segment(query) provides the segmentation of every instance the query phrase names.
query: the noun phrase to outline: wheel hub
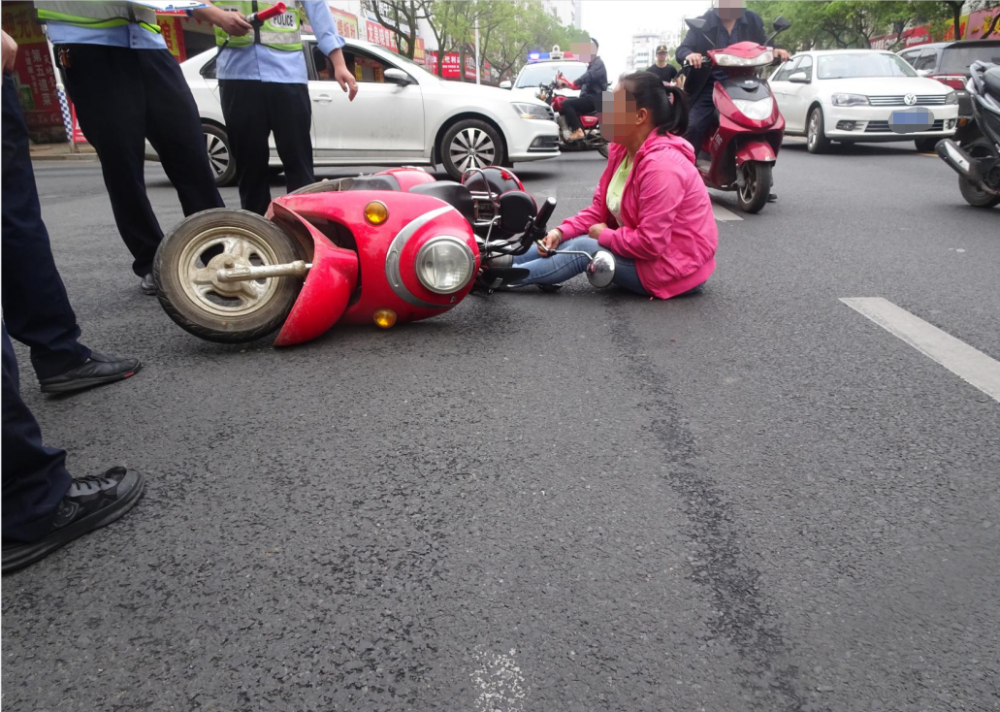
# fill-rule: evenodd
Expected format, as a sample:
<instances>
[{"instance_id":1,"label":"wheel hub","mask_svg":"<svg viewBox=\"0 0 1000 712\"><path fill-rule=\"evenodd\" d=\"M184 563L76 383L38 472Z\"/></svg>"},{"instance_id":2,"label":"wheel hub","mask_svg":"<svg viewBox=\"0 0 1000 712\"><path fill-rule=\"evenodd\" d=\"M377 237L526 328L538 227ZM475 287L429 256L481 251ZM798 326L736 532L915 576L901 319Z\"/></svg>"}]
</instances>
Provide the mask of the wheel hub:
<instances>
[{"instance_id":1,"label":"wheel hub","mask_svg":"<svg viewBox=\"0 0 1000 712\"><path fill-rule=\"evenodd\" d=\"M223 269L248 268L253 266L249 259L241 255L235 255L227 252L223 252L213 257L205 267L212 273L211 283L215 291L226 296L237 296L244 292L243 287L239 282L223 282L218 279L218 272Z\"/></svg>"}]
</instances>

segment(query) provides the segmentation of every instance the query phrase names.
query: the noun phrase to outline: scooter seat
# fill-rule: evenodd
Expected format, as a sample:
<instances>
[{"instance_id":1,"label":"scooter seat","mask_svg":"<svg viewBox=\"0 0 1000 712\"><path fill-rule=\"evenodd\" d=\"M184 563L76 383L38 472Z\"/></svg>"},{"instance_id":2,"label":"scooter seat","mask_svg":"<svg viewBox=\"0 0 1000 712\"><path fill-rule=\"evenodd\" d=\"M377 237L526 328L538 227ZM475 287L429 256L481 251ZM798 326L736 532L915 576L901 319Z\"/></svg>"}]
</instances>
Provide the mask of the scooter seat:
<instances>
[{"instance_id":1,"label":"scooter seat","mask_svg":"<svg viewBox=\"0 0 1000 712\"><path fill-rule=\"evenodd\" d=\"M459 183L451 181L438 181L430 183L419 184L411 188L408 192L432 196L456 208L471 225L474 221L475 217L474 202L470 190L465 186Z\"/></svg>"},{"instance_id":2,"label":"scooter seat","mask_svg":"<svg viewBox=\"0 0 1000 712\"><path fill-rule=\"evenodd\" d=\"M1000 98L1000 64L988 70L984 74L984 81L989 92L995 97Z\"/></svg>"}]
</instances>

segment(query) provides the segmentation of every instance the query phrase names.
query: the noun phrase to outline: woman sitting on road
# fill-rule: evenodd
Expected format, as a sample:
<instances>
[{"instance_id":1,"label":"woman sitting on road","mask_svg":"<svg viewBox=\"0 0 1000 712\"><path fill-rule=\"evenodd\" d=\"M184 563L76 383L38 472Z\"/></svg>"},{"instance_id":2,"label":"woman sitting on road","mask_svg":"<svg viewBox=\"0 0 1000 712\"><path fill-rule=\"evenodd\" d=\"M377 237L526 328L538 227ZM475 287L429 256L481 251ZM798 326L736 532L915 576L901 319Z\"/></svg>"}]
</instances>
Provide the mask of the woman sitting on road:
<instances>
[{"instance_id":1,"label":"woman sitting on road","mask_svg":"<svg viewBox=\"0 0 1000 712\"><path fill-rule=\"evenodd\" d=\"M513 261L516 267L529 270L531 275L517 285L557 285L585 271L588 264L586 256L548 253L558 247L594 254L600 246L612 252L618 261L613 284L636 293L663 299L698 291L714 271L718 234L709 196L695 165L695 154L690 144L681 137L687 129L687 112L683 93L675 87L665 87L654 74L640 72L623 77L613 93L604 93L602 132L611 145L607 166L600 180L591 205L547 234L542 242L544 248L535 247Z\"/></svg>"}]
</instances>

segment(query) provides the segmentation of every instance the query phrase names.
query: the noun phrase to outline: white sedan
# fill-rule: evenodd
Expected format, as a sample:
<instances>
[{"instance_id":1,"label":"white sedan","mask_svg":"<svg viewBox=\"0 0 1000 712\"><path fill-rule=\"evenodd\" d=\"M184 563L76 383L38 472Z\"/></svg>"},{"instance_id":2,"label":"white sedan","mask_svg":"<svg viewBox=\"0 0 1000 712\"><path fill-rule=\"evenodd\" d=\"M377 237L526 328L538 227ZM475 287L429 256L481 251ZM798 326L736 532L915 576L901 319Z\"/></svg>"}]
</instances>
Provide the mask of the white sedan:
<instances>
[{"instance_id":1,"label":"white sedan","mask_svg":"<svg viewBox=\"0 0 1000 712\"><path fill-rule=\"evenodd\" d=\"M856 142L915 141L918 149L928 151L940 140L954 135L958 114L957 94L949 87L934 80L918 76L909 64L893 53L875 50L816 50L797 54L778 69L768 80L786 122L786 134L807 136L808 151L819 154L829 148L831 141Z\"/></svg>"},{"instance_id":2,"label":"white sedan","mask_svg":"<svg viewBox=\"0 0 1000 712\"><path fill-rule=\"evenodd\" d=\"M316 167L363 165L441 165L457 181L466 169L559 157L558 128L550 107L532 97L512 97L511 93L497 88L442 80L407 59L369 43L349 39L343 51L348 65L359 78L359 94L352 104L332 77L332 66L310 37L303 40L310 80L307 87L313 103L312 140ZM235 169L226 134L215 70L216 51L207 51L182 63L181 68L196 100L206 138L209 155L219 186L234 183ZM281 163L271 139L271 167L280 172ZM147 143L146 159L159 160Z\"/></svg>"}]
</instances>

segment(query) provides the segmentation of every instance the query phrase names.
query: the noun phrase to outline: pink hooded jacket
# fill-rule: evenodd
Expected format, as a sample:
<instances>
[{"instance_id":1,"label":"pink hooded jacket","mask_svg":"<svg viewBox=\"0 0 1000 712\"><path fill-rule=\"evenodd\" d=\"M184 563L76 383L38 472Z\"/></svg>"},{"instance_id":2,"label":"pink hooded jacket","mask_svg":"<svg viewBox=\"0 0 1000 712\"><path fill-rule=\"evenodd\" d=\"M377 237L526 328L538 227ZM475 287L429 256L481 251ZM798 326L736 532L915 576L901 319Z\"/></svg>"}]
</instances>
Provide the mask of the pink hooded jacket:
<instances>
[{"instance_id":1,"label":"pink hooded jacket","mask_svg":"<svg viewBox=\"0 0 1000 712\"><path fill-rule=\"evenodd\" d=\"M694 150L685 139L670 134L660 135L655 132L650 135L636 154L633 167L624 187L620 211L624 225L619 225L606 206L606 191L612 177L626 155L626 148L612 143L607 166L600 180L591 205L559 226L565 240L587 234L591 226L602 222L610 226L599 235L599 244L617 255L634 260L640 280L646 291L658 298L667 299L685 292L705 282L715 269L715 255L718 243L718 233L708 193L696 168Z\"/></svg>"}]
</instances>

